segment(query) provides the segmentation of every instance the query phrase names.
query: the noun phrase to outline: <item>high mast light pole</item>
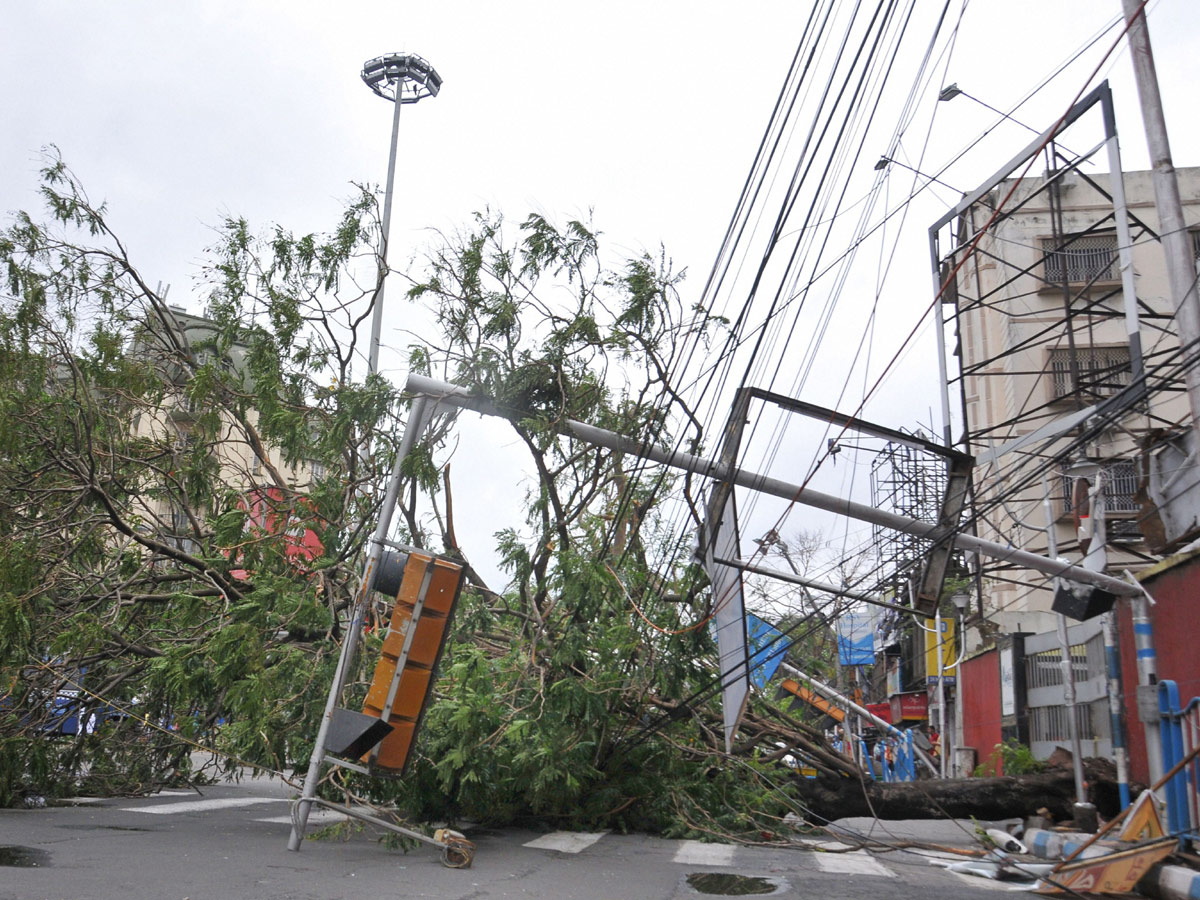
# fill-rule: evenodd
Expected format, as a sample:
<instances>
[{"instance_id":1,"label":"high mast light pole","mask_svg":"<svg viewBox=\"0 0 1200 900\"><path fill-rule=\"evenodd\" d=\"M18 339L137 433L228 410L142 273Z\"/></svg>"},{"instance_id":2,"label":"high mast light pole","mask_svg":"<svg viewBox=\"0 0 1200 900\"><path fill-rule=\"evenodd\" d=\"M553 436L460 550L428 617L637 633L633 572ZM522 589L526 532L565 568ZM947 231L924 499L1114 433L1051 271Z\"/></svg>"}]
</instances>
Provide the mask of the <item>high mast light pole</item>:
<instances>
[{"instance_id":1,"label":"high mast light pole","mask_svg":"<svg viewBox=\"0 0 1200 900\"><path fill-rule=\"evenodd\" d=\"M412 446L402 443L383 506L383 513L369 546L367 563L354 600L346 633L343 638L333 680L312 752L301 796L296 806L288 848L294 852L300 849L326 757L326 744L336 705L348 677L370 598L375 573L381 560L399 485L399 464ZM377 94L394 103L393 124L381 231L382 239L381 255L384 269L373 311L371 340L369 352L369 374L377 373L380 343L389 236L401 106L438 94L443 81L429 62L414 54L391 54L366 61L361 74L363 81ZM413 407L410 426L421 422L426 401L418 398ZM411 426L406 433L415 435L420 428Z\"/></svg>"},{"instance_id":2,"label":"high mast light pole","mask_svg":"<svg viewBox=\"0 0 1200 900\"><path fill-rule=\"evenodd\" d=\"M371 338L369 350L369 374L376 374L378 366L388 256L390 227L401 107L438 94L442 84L441 77L429 62L414 54L393 53L366 61L360 75L372 92L394 103L393 121L382 223L382 260L385 269L375 302L372 319Z\"/></svg>"}]
</instances>

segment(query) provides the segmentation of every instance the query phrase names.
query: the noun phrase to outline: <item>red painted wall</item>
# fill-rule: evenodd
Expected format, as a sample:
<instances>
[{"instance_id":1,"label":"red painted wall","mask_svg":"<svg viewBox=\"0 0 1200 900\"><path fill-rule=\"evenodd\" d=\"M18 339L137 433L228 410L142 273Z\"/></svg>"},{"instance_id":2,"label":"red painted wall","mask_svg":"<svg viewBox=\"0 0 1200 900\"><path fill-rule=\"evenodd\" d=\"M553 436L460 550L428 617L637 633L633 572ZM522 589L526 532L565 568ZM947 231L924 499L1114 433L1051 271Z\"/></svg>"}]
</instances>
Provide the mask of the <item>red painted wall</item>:
<instances>
[{"instance_id":1,"label":"red painted wall","mask_svg":"<svg viewBox=\"0 0 1200 900\"><path fill-rule=\"evenodd\" d=\"M1200 696L1200 653L1197 649L1197 639L1200 635L1200 559L1195 557L1143 582L1157 603L1148 606L1156 653L1158 678L1175 680L1184 705L1193 697ZM1131 775L1132 780L1148 783L1148 770L1143 727L1137 716L1136 689L1138 678L1136 651L1129 602L1120 602L1118 614L1119 636Z\"/></svg>"},{"instance_id":2,"label":"red painted wall","mask_svg":"<svg viewBox=\"0 0 1200 900\"><path fill-rule=\"evenodd\" d=\"M996 650L991 650L961 663L958 690L958 699L963 725L963 746L974 748L976 752L976 765L981 764L990 756L996 744L1001 742L1000 679L998 654Z\"/></svg>"}]
</instances>

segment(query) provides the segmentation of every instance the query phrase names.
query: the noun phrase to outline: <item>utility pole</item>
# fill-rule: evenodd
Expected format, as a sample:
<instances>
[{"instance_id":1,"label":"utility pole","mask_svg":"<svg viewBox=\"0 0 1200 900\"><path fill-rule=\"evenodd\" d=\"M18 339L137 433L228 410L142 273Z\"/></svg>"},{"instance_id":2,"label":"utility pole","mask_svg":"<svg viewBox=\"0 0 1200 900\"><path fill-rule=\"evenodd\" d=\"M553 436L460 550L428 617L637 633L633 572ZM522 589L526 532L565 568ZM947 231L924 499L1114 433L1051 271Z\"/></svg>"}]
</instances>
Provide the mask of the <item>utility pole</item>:
<instances>
[{"instance_id":1,"label":"utility pole","mask_svg":"<svg viewBox=\"0 0 1200 900\"><path fill-rule=\"evenodd\" d=\"M1188 365L1187 360L1200 352L1200 298L1197 294L1195 259L1182 209L1182 203L1170 148L1143 3L1138 0L1122 0L1125 19L1131 23L1127 33L1151 162L1160 238L1164 253L1180 342L1184 352L1185 378L1192 421L1193 438L1200 448L1200 366Z\"/></svg>"},{"instance_id":2,"label":"utility pole","mask_svg":"<svg viewBox=\"0 0 1200 900\"><path fill-rule=\"evenodd\" d=\"M1200 350L1200 298L1197 293L1197 275L1196 262L1183 212L1177 177L1173 163L1143 3L1133 0L1122 0L1125 18L1129 23L1128 38L1150 156L1160 238L1165 258L1180 343L1183 351L1184 374L1191 418L1192 451L1200 450L1200 366L1188 364ZM1143 708L1150 708L1148 694L1156 689L1157 678L1152 629L1144 596L1133 599L1133 612L1138 658L1139 719ZM1159 746L1157 721L1144 721L1151 782L1161 770L1161 751Z\"/></svg>"}]
</instances>

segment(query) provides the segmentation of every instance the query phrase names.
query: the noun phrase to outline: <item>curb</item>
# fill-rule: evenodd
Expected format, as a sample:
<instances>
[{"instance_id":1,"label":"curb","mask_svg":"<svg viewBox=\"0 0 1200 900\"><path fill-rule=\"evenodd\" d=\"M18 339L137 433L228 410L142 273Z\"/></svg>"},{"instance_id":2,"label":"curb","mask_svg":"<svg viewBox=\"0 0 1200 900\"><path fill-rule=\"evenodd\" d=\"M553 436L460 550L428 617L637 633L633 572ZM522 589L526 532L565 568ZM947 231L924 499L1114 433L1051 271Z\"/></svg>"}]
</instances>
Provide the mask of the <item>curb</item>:
<instances>
[{"instance_id":1,"label":"curb","mask_svg":"<svg viewBox=\"0 0 1200 900\"><path fill-rule=\"evenodd\" d=\"M1138 884L1138 888L1151 896L1165 900L1200 900L1200 872L1184 866L1159 864L1150 870Z\"/></svg>"},{"instance_id":2,"label":"curb","mask_svg":"<svg viewBox=\"0 0 1200 900\"><path fill-rule=\"evenodd\" d=\"M1200 872L1185 866L1160 864L1152 868L1138 884L1139 891L1162 900L1200 900ZM1088 834L1030 829L1025 832L1022 839L1032 855L1047 859L1061 859L1072 852L1090 838ZM1099 841L1084 851L1080 858L1093 858L1119 849L1120 845L1109 841Z\"/></svg>"},{"instance_id":3,"label":"curb","mask_svg":"<svg viewBox=\"0 0 1200 900\"><path fill-rule=\"evenodd\" d=\"M1031 854L1043 859L1060 859L1073 852L1094 836L1086 833L1052 831L1041 829L1028 829L1021 839L1029 850ZM1119 848L1117 843L1101 840L1084 851L1080 858L1092 858L1110 853Z\"/></svg>"}]
</instances>

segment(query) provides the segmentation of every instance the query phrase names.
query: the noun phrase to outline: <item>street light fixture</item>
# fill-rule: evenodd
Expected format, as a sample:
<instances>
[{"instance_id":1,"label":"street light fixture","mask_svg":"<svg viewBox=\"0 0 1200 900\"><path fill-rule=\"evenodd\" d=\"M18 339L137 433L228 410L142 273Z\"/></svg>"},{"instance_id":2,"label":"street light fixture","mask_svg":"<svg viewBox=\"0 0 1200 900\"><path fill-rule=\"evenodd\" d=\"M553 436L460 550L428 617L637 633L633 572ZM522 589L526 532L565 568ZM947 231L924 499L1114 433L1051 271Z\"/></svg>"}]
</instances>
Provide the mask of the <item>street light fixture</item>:
<instances>
[{"instance_id":1,"label":"street light fixture","mask_svg":"<svg viewBox=\"0 0 1200 900\"><path fill-rule=\"evenodd\" d=\"M1010 121L1035 134L1039 133L1036 129L995 107L964 91L955 83L945 87L938 93L938 102L947 102L961 95L966 97L1005 119Z\"/></svg>"},{"instance_id":2,"label":"street light fixture","mask_svg":"<svg viewBox=\"0 0 1200 900\"><path fill-rule=\"evenodd\" d=\"M442 85L442 78L428 61L414 54L393 53L366 61L361 73L362 79L374 93L394 103L394 112L382 224L382 261L384 265L384 281L381 281L373 312L368 367L369 374L377 373L380 343L392 205L401 107L438 94Z\"/></svg>"},{"instance_id":3,"label":"street light fixture","mask_svg":"<svg viewBox=\"0 0 1200 900\"><path fill-rule=\"evenodd\" d=\"M421 57L414 54L399 54L393 53L370 60L364 64L361 76L365 83L378 95L392 101L399 92L401 104L415 103L427 96L437 96L443 81L432 65Z\"/></svg>"},{"instance_id":4,"label":"street light fixture","mask_svg":"<svg viewBox=\"0 0 1200 900\"><path fill-rule=\"evenodd\" d=\"M958 193L962 193L961 190L935 177L922 172L907 164L890 157L883 155L879 159L873 166L874 171L882 171L892 164L899 166L908 170L929 181L940 185Z\"/></svg>"},{"instance_id":5,"label":"street light fixture","mask_svg":"<svg viewBox=\"0 0 1200 900\"><path fill-rule=\"evenodd\" d=\"M938 100L943 102L951 100L960 94L965 93L954 83L943 88L939 93Z\"/></svg>"},{"instance_id":6,"label":"street light fixture","mask_svg":"<svg viewBox=\"0 0 1200 900\"><path fill-rule=\"evenodd\" d=\"M1064 470L1064 474L1072 478L1083 478L1092 479L1102 468L1101 464L1087 455L1085 451L1081 451L1069 461Z\"/></svg>"}]
</instances>

